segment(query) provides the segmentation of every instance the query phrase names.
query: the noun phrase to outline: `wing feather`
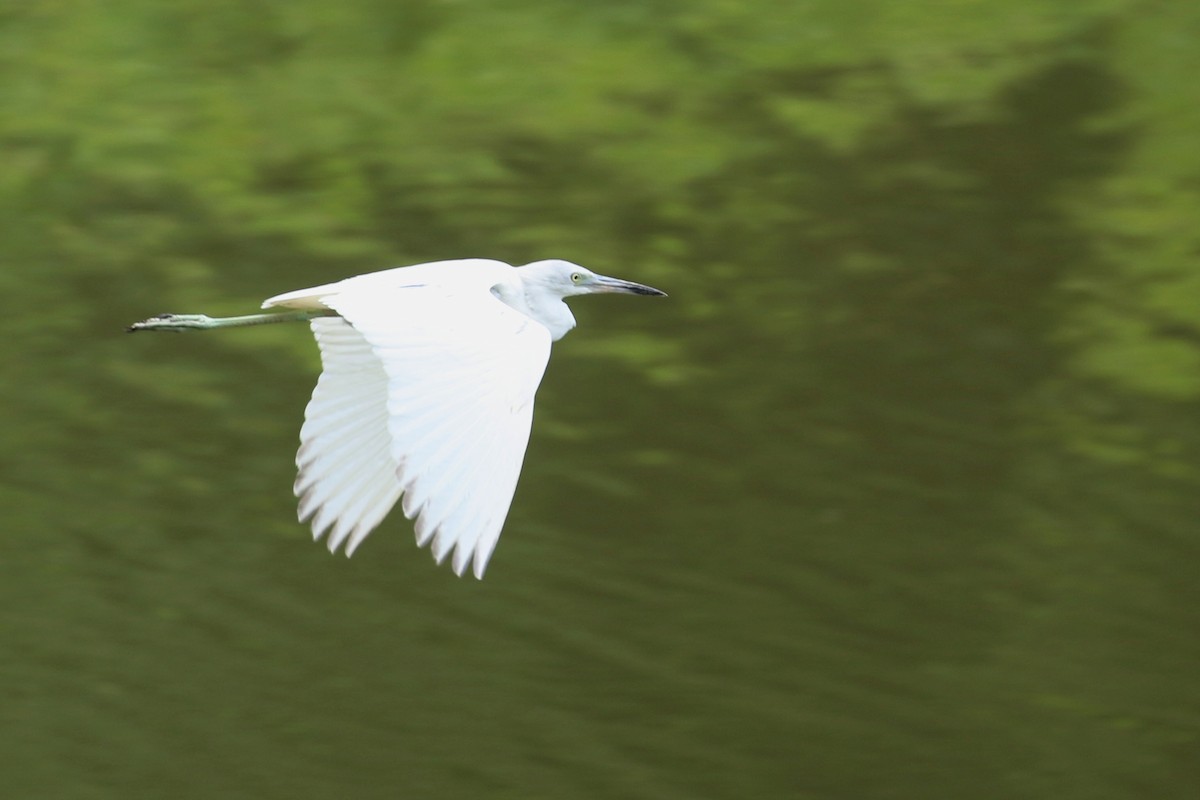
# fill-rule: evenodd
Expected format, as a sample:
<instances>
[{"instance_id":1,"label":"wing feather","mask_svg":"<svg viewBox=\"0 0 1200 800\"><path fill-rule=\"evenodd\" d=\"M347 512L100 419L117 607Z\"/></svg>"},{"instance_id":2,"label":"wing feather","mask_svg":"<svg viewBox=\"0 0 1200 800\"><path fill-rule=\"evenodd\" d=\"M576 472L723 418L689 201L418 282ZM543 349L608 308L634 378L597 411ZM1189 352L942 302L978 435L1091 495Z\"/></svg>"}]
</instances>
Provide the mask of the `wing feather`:
<instances>
[{"instance_id":1,"label":"wing feather","mask_svg":"<svg viewBox=\"0 0 1200 800\"><path fill-rule=\"evenodd\" d=\"M388 435L386 399L387 375L366 340L345 321L334 317L312 319L311 326L319 346L324 367L306 411L306 420L301 430L301 446L297 456L298 473L294 489L300 500L298 514L301 521L311 520L316 540L332 527L328 545L333 551L353 528L341 524L347 510L360 495L369 495L379 503L387 501L388 510L400 494Z\"/></svg>"}]
</instances>

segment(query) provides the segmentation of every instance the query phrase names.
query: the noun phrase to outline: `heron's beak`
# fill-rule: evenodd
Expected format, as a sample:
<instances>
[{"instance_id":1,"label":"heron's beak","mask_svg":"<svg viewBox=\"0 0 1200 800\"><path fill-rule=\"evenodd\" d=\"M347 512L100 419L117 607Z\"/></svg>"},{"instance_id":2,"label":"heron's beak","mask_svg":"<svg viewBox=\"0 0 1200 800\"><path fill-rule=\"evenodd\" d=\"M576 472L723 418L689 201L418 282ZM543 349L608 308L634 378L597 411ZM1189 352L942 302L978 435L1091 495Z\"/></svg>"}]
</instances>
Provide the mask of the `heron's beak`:
<instances>
[{"instance_id":1,"label":"heron's beak","mask_svg":"<svg viewBox=\"0 0 1200 800\"><path fill-rule=\"evenodd\" d=\"M604 276L597 275L591 287L593 292L602 293L627 293L651 296L667 296L665 292L642 284Z\"/></svg>"}]
</instances>

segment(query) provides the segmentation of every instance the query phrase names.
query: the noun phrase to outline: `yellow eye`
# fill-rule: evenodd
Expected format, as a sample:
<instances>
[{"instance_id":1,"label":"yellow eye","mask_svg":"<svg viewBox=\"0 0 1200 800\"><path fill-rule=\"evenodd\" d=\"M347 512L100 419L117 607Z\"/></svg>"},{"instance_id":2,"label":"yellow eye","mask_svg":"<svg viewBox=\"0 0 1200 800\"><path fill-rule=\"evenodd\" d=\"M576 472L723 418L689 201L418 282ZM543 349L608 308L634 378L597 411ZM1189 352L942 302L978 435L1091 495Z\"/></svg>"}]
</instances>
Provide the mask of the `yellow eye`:
<instances>
[{"instance_id":1,"label":"yellow eye","mask_svg":"<svg viewBox=\"0 0 1200 800\"><path fill-rule=\"evenodd\" d=\"M580 283L583 279L582 273L575 272L571 274L570 278L572 282L576 284Z\"/></svg>"}]
</instances>

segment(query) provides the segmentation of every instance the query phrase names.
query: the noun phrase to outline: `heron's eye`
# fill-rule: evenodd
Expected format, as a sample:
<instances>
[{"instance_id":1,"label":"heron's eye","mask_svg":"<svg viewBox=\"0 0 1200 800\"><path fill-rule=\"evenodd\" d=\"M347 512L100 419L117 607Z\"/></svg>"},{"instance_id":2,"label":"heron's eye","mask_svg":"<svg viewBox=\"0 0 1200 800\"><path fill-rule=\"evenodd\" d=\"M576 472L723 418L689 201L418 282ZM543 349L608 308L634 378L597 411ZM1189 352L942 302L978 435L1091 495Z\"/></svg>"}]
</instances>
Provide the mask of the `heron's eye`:
<instances>
[{"instance_id":1,"label":"heron's eye","mask_svg":"<svg viewBox=\"0 0 1200 800\"><path fill-rule=\"evenodd\" d=\"M581 283L584 277L582 273L576 272L571 274L570 278L573 283L577 284Z\"/></svg>"}]
</instances>

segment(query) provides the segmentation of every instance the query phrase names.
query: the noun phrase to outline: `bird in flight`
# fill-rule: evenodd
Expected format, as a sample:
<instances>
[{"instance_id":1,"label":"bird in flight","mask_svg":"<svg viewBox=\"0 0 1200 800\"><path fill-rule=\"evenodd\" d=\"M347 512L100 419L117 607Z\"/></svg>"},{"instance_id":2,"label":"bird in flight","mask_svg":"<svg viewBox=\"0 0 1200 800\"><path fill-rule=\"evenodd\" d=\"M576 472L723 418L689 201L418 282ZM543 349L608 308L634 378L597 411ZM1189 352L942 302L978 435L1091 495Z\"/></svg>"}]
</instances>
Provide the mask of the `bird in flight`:
<instances>
[{"instance_id":1,"label":"bird in flight","mask_svg":"<svg viewBox=\"0 0 1200 800\"><path fill-rule=\"evenodd\" d=\"M310 519L315 540L324 535L331 553L342 547L349 557L399 500L405 517L414 520L417 545L428 545L438 564L452 554L452 570L460 576L469 568L482 579L511 504L531 429L534 397L548 361L551 345L577 324L564 298L603 292L666 296L662 291L638 283L602 276L564 260L543 260L517 268L496 260L462 259L395 268L271 297L262 306L284 311L227 318L165 313L131 325L129 331L182 331L308 320L319 346L323 369L305 412L294 487L301 523Z\"/></svg>"}]
</instances>

